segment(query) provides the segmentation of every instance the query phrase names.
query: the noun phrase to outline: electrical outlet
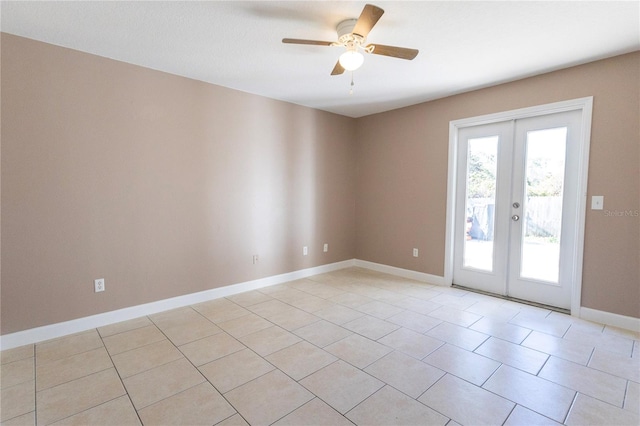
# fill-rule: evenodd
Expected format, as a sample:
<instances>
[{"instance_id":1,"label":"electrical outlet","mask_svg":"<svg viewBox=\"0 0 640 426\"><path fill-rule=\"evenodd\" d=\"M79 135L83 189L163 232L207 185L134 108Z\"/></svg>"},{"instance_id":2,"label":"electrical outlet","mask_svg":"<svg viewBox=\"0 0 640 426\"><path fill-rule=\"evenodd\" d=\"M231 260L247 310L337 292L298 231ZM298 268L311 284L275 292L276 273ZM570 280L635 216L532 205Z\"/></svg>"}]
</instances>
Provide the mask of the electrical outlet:
<instances>
[{"instance_id":1,"label":"electrical outlet","mask_svg":"<svg viewBox=\"0 0 640 426\"><path fill-rule=\"evenodd\" d=\"M418 257L419 255L419 250L416 248L414 248L413 251L413 257Z\"/></svg>"},{"instance_id":2,"label":"electrical outlet","mask_svg":"<svg viewBox=\"0 0 640 426\"><path fill-rule=\"evenodd\" d=\"M308 248L309 247L305 246L303 248L303 255L306 256L308 255Z\"/></svg>"},{"instance_id":3,"label":"electrical outlet","mask_svg":"<svg viewBox=\"0 0 640 426\"><path fill-rule=\"evenodd\" d=\"M259 261L259 256L257 255L253 255L253 264L257 264Z\"/></svg>"},{"instance_id":4,"label":"electrical outlet","mask_svg":"<svg viewBox=\"0 0 640 426\"><path fill-rule=\"evenodd\" d=\"M323 247L323 252L328 252L329 247L328 243L325 243Z\"/></svg>"},{"instance_id":5,"label":"electrical outlet","mask_svg":"<svg viewBox=\"0 0 640 426\"><path fill-rule=\"evenodd\" d=\"M105 279L103 278L99 279L94 280L94 289L96 293L105 291Z\"/></svg>"}]
</instances>

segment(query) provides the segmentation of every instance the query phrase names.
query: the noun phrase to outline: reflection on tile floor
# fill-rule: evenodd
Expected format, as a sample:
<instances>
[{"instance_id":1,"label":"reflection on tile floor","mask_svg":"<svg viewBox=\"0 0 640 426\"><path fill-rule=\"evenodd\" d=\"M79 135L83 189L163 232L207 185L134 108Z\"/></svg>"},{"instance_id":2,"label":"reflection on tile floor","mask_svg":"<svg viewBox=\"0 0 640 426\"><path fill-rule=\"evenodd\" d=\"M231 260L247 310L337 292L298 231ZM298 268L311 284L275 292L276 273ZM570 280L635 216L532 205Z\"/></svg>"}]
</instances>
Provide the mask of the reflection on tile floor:
<instances>
[{"instance_id":1,"label":"reflection on tile floor","mask_svg":"<svg viewBox=\"0 0 640 426\"><path fill-rule=\"evenodd\" d=\"M612 328L546 310L456 289L438 287L358 268L350 268L153 315L7 351L1 352L0 391L2 425L64 424L229 425L333 425L364 424L503 425L557 424L580 425L640 425L640 333Z\"/></svg>"}]
</instances>

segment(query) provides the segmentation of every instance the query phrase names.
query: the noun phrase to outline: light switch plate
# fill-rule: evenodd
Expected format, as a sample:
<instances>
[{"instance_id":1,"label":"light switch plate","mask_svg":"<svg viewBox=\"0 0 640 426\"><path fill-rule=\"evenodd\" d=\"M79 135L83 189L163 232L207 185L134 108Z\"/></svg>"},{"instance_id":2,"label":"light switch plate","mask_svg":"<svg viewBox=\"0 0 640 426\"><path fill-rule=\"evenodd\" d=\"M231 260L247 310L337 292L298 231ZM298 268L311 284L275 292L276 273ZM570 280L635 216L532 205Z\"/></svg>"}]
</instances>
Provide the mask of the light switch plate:
<instances>
[{"instance_id":1,"label":"light switch plate","mask_svg":"<svg viewBox=\"0 0 640 426\"><path fill-rule=\"evenodd\" d=\"M604 198L603 196L592 196L592 200L591 207L592 210L603 210Z\"/></svg>"}]
</instances>

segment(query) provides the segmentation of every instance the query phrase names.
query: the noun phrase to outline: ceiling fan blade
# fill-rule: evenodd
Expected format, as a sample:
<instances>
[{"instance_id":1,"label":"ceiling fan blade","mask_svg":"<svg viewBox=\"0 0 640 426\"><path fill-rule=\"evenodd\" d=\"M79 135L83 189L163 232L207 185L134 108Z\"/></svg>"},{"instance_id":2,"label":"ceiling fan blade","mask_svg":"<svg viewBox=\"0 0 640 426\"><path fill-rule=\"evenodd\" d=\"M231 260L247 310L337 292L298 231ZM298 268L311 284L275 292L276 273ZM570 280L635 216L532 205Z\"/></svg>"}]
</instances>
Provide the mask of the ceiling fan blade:
<instances>
[{"instance_id":1,"label":"ceiling fan blade","mask_svg":"<svg viewBox=\"0 0 640 426\"><path fill-rule=\"evenodd\" d=\"M335 66L331 73L331 75L338 75L343 74L345 70L342 66L339 61L338 61Z\"/></svg>"},{"instance_id":2,"label":"ceiling fan blade","mask_svg":"<svg viewBox=\"0 0 640 426\"><path fill-rule=\"evenodd\" d=\"M399 47L382 45L378 44L371 44L366 47L374 46L374 50L370 53L381 55L393 57L402 59L411 60L415 58L418 54L420 50Z\"/></svg>"},{"instance_id":3,"label":"ceiling fan blade","mask_svg":"<svg viewBox=\"0 0 640 426\"><path fill-rule=\"evenodd\" d=\"M294 39L289 38L285 38L281 40L283 43L292 44L314 45L329 46L330 46L334 43L332 42L314 40Z\"/></svg>"},{"instance_id":4,"label":"ceiling fan blade","mask_svg":"<svg viewBox=\"0 0 640 426\"><path fill-rule=\"evenodd\" d=\"M352 32L366 38L370 31L378 21L384 13L384 10L376 6L367 3L361 13Z\"/></svg>"}]
</instances>

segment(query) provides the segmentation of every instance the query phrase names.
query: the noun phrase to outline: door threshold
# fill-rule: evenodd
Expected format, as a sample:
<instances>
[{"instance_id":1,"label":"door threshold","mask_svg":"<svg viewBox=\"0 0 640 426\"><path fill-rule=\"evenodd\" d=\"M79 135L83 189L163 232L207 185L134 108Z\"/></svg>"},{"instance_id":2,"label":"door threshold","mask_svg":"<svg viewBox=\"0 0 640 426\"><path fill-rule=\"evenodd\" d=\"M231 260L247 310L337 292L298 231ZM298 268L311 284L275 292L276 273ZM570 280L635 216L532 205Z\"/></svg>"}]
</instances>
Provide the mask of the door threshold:
<instances>
[{"instance_id":1,"label":"door threshold","mask_svg":"<svg viewBox=\"0 0 640 426\"><path fill-rule=\"evenodd\" d=\"M553 306L530 301L516 298L512 297L488 292L463 286L455 284L452 284L452 288L455 288L471 292L489 296L532 306L544 309L552 310L552 311L568 315L572 315L570 309L561 308Z\"/></svg>"}]
</instances>

